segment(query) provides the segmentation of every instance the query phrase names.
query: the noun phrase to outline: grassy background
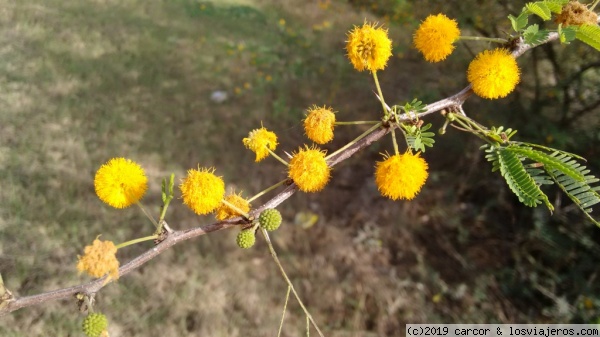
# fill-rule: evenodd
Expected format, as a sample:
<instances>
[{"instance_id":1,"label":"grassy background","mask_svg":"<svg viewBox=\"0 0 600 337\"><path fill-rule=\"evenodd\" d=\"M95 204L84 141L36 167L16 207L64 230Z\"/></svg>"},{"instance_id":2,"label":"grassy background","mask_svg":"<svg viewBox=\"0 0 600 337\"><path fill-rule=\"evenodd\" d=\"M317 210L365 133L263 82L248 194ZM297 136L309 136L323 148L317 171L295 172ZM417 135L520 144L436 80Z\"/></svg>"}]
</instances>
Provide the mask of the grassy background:
<instances>
[{"instance_id":1,"label":"grassy background","mask_svg":"<svg viewBox=\"0 0 600 337\"><path fill-rule=\"evenodd\" d=\"M157 214L160 198L160 180L172 172L180 179L192 166L215 166L229 186L250 196L284 177L282 166L272 159L255 165L253 154L243 148L241 139L261 123L279 134L281 151L292 151L305 142L300 120L305 109L313 104L334 106L341 120L373 119L379 108L369 76L353 72L343 53L347 29L368 19L397 22L391 28L395 55L381 78L385 95L392 103L417 97L427 102L455 92L466 85L463 71L472 49L457 50L453 63L434 65L424 63L408 43L417 19L396 13L393 17L377 17L377 2L233 0L229 1L57 0L0 0L0 269L8 288L18 295L29 295L83 282L89 279L75 271L76 255L98 235L119 243L152 231L152 226L136 208L114 210L101 203L93 192L93 176L100 165L116 155L131 158L144 166L151 184L143 203ZM502 180L490 180L489 169L474 144L455 132L426 154L433 171L423 193L413 202L393 202L380 197L372 178L374 162L392 143L383 141L338 168L323 194L297 194L281 207L286 225L273 236L285 266L318 323L329 336L401 336L406 322L514 322L595 319L598 301L596 288L576 285L593 282L594 257L566 261L544 255L557 242L547 239L547 213L518 206ZM272 336L277 333L286 287L262 242L248 252L235 247L235 230L202 237L178 246L99 293L97 308L109 316L111 336ZM78 336L82 316L73 302L54 302L21 310L0 319L0 336ZM178 230L213 221L211 217L198 217L175 201L166 220ZM302 335L305 320L297 304L290 304L283 336ZM582 280L571 284L574 293L561 291L565 283L533 281L523 274L545 277L550 273ZM335 141L325 147L332 151L358 135L363 129L351 127L338 130ZM123 262L152 246L148 242L118 251ZM527 263L531 258L574 265L573 271ZM597 232L585 244L568 247L595 254L598 250ZM297 214L318 215L317 224L305 230ZM394 7L413 10L418 18L428 14L399 0ZM469 107L482 117L489 104L476 101ZM228 93L223 104L209 99L216 90ZM521 246L534 242L539 249L532 254ZM489 18L471 19L475 28ZM431 9L446 9L433 0ZM575 219L565 210L565 222ZM577 218L577 227L590 228ZM515 108L504 102L494 105Z\"/></svg>"}]
</instances>

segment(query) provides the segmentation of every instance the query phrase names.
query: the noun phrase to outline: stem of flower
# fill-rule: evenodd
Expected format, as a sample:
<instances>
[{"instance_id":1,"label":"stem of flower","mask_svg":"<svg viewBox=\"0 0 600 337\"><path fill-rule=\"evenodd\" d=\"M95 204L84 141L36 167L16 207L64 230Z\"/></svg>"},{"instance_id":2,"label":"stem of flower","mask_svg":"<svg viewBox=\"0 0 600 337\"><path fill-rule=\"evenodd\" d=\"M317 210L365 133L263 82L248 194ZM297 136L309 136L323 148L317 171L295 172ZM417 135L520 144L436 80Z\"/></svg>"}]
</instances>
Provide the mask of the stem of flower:
<instances>
[{"instance_id":1,"label":"stem of flower","mask_svg":"<svg viewBox=\"0 0 600 337\"><path fill-rule=\"evenodd\" d=\"M350 142L326 157L326 160L330 158L343 151L357 142L378 128L382 125L382 122L379 122L360 135L355 139Z\"/></svg>"},{"instance_id":2,"label":"stem of flower","mask_svg":"<svg viewBox=\"0 0 600 337\"><path fill-rule=\"evenodd\" d=\"M136 244L142 242L153 240L158 238L158 235L151 235L153 236L148 236L132 240L122 243L116 246L117 249L123 248L130 245Z\"/></svg>"},{"instance_id":3,"label":"stem of flower","mask_svg":"<svg viewBox=\"0 0 600 337\"><path fill-rule=\"evenodd\" d=\"M500 38L478 37L480 36L460 36L459 39L461 40L465 40L484 41L497 43L504 44L508 42L508 40Z\"/></svg>"},{"instance_id":4,"label":"stem of flower","mask_svg":"<svg viewBox=\"0 0 600 337\"><path fill-rule=\"evenodd\" d=\"M285 160L280 157L275 153L267 147L266 147L270 154L275 158L281 162L286 166L289 166L289 163L285 161Z\"/></svg>"},{"instance_id":5,"label":"stem of flower","mask_svg":"<svg viewBox=\"0 0 600 337\"><path fill-rule=\"evenodd\" d=\"M591 11L593 11L596 6L600 1L600 0L596 0L589 9Z\"/></svg>"},{"instance_id":6,"label":"stem of flower","mask_svg":"<svg viewBox=\"0 0 600 337\"><path fill-rule=\"evenodd\" d=\"M395 134L395 129L392 129L391 132L392 137L393 141L393 145L395 154L398 155L399 153L398 147Z\"/></svg>"},{"instance_id":7,"label":"stem of flower","mask_svg":"<svg viewBox=\"0 0 600 337\"><path fill-rule=\"evenodd\" d=\"M249 218L249 215L245 212L233 204L229 202L224 199L221 199L222 203L226 205L228 207L232 209L237 213L245 217L245 218Z\"/></svg>"},{"instance_id":8,"label":"stem of flower","mask_svg":"<svg viewBox=\"0 0 600 337\"><path fill-rule=\"evenodd\" d=\"M379 121L350 121L348 122L335 122L334 125L354 125L367 124L371 124L371 125L379 123Z\"/></svg>"},{"instance_id":9,"label":"stem of flower","mask_svg":"<svg viewBox=\"0 0 600 337\"><path fill-rule=\"evenodd\" d=\"M166 212L173 197L171 195L169 198L168 196L164 204L161 208L161 212L160 214L158 223L161 224L162 224L164 219L166 215Z\"/></svg>"},{"instance_id":10,"label":"stem of flower","mask_svg":"<svg viewBox=\"0 0 600 337\"><path fill-rule=\"evenodd\" d=\"M277 337L280 337L282 330L283 325L286 312L286 310L290 294L291 288L292 287L288 286L283 310L280 325Z\"/></svg>"},{"instance_id":11,"label":"stem of flower","mask_svg":"<svg viewBox=\"0 0 600 337\"><path fill-rule=\"evenodd\" d=\"M287 182L287 179L285 179L279 182L260 192L249 199L248 200L249 203L265 194L278 187L282 185Z\"/></svg>"},{"instance_id":12,"label":"stem of flower","mask_svg":"<svg viewBox=\"0 0 600 337\"><path fill-rule=\"evenodd\" d=\"M309 312L301 300L294 287L278 258L278 257L271 241L267 231L263 228L261 228L262 233L267 243L272 257L279 268L282 275L287 283L289 288L292 292L306 315L321 337L324 337L324 335L316 324Z\"/></svg>"},{"instance_id":13,"label":"stem of flower","mask_svg":"<svg viewBox=\"0 0 600 337\"><path fill-rule=\"evenodd\" d=\"M150 215L146 210L144 206L142 205L140 201L139 201L135 204L137 204L147 218L153 223L156 228L159 228L159 226L157 222Z\"/></svg>"},{"instance_id":14,"label":"stem of flower","mask_svg":"<svg viewBox=\"0 0 600 337\"><path fill-rule=\"evenodd\" d=\"M378 79L376 71L372 71L373 76L379 96L382 107L384 114L386 120L389 114L388 110L386 109L386 105Z\"/></svg>"}]
</instances>

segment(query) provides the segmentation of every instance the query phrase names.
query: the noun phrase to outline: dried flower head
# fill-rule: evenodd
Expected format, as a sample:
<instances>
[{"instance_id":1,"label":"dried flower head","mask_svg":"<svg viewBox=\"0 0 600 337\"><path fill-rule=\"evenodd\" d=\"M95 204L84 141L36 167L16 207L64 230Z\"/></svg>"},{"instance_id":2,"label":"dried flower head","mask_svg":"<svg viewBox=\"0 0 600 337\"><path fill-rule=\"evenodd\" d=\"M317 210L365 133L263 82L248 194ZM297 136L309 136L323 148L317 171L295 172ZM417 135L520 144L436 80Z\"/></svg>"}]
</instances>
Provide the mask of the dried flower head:
<instances>
[{"instance_id":1,"label":"dried flower head","mask_svg":"<svg viewBox=\"0 0 600 337\"><path fill-rule=\"evenodd\" d=\"M362 27L355 26L353 30L348 33L348 40L346 46L347 54L352 64L356 70L361 71L366 70L375 71L384 69L388 60L392 54L392 43L388 36L388 30L376 25L365 22Z\"/></svg>"},{"instance_id":2,"label":"dried flower head","mask_svg":"<svg viewBox=\"0 0 600 337\"><path fill-rule=\"evenodd\" d=\"M189 207L197 214L201 215L211 213L220 205L225 193L225 185L223 179L213 174L215 168L190 169L186 178L181 181L180 188L182 193L183 203Z\"/></svg>"},{"instance_id":3,"label":"dried flower head","mask_svg":"<svg viewBox=\"0 0 600 337\"><path fill-rule=\"evenodd\" d=\"M304 127L307 137L318 144L324 144L332 140L334 136L335 113L333 112L331 108L327 108L326 106L318 107L316 105L308 109L308 114L304 120Z\"/></svg>"},{"instance_id":4,"label":"dried flower head","mask_svg":"<svg viewBox=\"0 0 600 337\"><path fill-rule=\"evenodd\" d=\"M223 199L233 205L245 213L249 212L251 207L250 203L240 195L233 193L228 195ZM217 220L223 220L235 217L242 215L227 205L221 202L221 205L217 208L215 216Z\"/></svg>"},{"instance_id":5,"label":"dried flower head","mask_svg":"<svg viewBox=\"0 0 600 337\"><path fill-rule=\"evenodd\" d=\"M95 176L94 185L97 196L104 202L109 205L116 208L125 208L139 201L143 196L147 189L147 178L142 168L136 163L128 159L122 158L113 158L99 168Z\"/></svg>"},{"instance_id":6,"label":"dried flower head","mask_svg":"<svg viewBox=\"0 0 600 337\"><path fill-rule=\"evenodd\" d=\"M78 256L77 268L79 272L85 272L93 277L99 278L107 274L109 275L107 281L113 279L118 279L119 275L118 271L119 267L119 263L116 257L117 248L112 241L102 241L98 239L95 239L92 244L85 247L83 256Z\"/></svg>"},{"instance_id":7,"label":"dried flower head","mask_svg":"<svg viewBox=\"0 0 600 337\"><path fill-rule=\"evenodd\" d=\"M256 162L259 162L265 158L269 155L268 148L272 151L276 150L277 142L277 138L276 134L270 131L263 127L253 130L249 133L248 137L243 139L243 143L245 147L256 153Z\"/></svg>"},{"instance_id":8,"label":"dried flower head","mask_svg":"<svg viewBox=\"0 0 600 337\"><path fill-rule=\"evenodd\" d=\"M330 168L325 159L325 152L315 147L310 148L306 145L304 149L300 148L298 152L293 155L289 163L288 171L288 175L298 186L301 191L308 192L316 192L322 190L328 182L330 177Z\"/></svg>"},{"instance_id":9,"label":"dried flower head","mask_svg":"<svg viewBox=\"0 0 600 337\"><path fill-rule=\"evenodd\" d=\"M460 36L460 31L457 23L454 19L450 19L442 13L437 15L429 15L421 24L416 31L413 37L414 46L421 52L426 60L430 62L438 62L446 59L453 51L455 47L453 44Z\"/></svg>"},{"instance_id":10,"label":"dried flower head","mask_svg":"<svg viewBox=\"0 0 600 337\"><path fill-rule=\"evenodd\" d=\"M501 98L506 96L513 91L520 80L520 71L516 61L507 49L498 48L492 51L487 50L478 54L468 67L467 78L471 84L474 92L481 97L490 99Z\"/></svg>"},{"instance_id":11,"label":"dried flower head","mask_svg":"<svg viewBox=\"0 0 600 337\"><path fill-rule=\"evenodd\" d=\"M404 154L398 154L391 156L384 156L385 160L376 164L376 169L375 178L377 187L382 195L393 200L403 199L410 200L414 198L421 189L425 182L428 176L428 166L425 160L418 153L414 155L409 151Z\"/></svg>"},{"instance_id":12,"label":"dried flower head","mask_svg":"<svg viewBox=\"0 0 600 337\"><path fill-rule=\"evenodd\" d=\"M561 24L564 26L568 26L572 25L579 26L587 24L592 25L596 25L597 23L598 16L595 12L591 10L585 5L577 1L571 1L562 8L561 13L556 16L555 21L557 24Z\"/></svg>"}]
</instances>

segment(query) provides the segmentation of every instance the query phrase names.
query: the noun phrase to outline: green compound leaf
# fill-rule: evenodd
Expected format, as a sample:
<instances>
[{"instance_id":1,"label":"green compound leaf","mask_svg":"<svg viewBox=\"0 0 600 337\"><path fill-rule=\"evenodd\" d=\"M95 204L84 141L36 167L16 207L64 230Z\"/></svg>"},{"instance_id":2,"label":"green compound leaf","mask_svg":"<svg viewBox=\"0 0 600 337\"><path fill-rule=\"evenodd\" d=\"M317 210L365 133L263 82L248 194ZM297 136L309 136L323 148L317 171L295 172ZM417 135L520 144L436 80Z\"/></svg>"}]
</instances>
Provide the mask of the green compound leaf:
<instances>
[{"instance_id":1,"label":"green compound leaf","mask_svg":"<svg viewBox=\"0 0 600 337\"><path fill-rule=\"evenodd\" d=\"M508 16L508 18L511 22L512 27L514 31L519 32L520 32L527 26L529 13L526 11L522 11L518 17L515 17L511 15Z\"/></svg>"},{"instance_id":2,"label":"green compound leaf","mask_svg":"<svg viewBox=\"0 0 600 337\"><path fill-rule=\"evenodd\" d=\"M402 128L405 132L406 139L409 147L415 150L420 151L424 153L426 151L426 147L432 147L435 142L433 138L436 134L432 132L425 132L432 127L432 123L430 123L419 128L414 125L401 124Z\"/></svg>"},{"instance_id":3,"label":"green compound leaf","mask_svg":"<svg viewBox=\"0 0 600 337\"><path fill-rule=\"evenodd\" d=\"M599 179L592 175L586 175L584 181L578 181L560 171L555 169L546 171L552 179L563 191L584 213L592 222L600 227L600 223L594 219L591 215L592 210L591 206L600 203L600 195L597 190L600 190L600 186L593 187L590 185L599 181Z\"/></svg>"},{"instance_id":4,"label":"green compound leaf","mask_svg":"<svg viewBox=\"0 0 600 337\"><path fill-rule=\"evenodd\" d=\"M582 25L577 29L576 36L577 39L589 45L599 51L600 51L600 27L596 25Z\"/></svg>"},{"instance_id":5,"label":"green compound leaf","mask_svg":"<svg viewBox=\"0 0 600 337\"><path fill-rule=\"evenodd\" d=\"M528 27L523 32L523 36L525 43L532 45L535 45L540 43L544 41L547 37L549 33L547 30L539 30L539 25L535 24Z\"/></svg>"},{"instance_id":6,"label":"green compound leaf","mask_svg":"<svg viewBox=\"0 0 600 337\"><path fill-rule=\"evenodd\" d=\"M569 44L571 41L575 40L577 32L577 28L575 26L563 27L561 26L563 25L559 25L558 28L559 38L561 43L565 44Z\"/></svg>"},{"instance_id":7,"label":"green compound leaf","mask_svg":"<svg viewBox=\"0 0 600 337\"><path fill-rule=\"evenodd\" d=\"M532 3L528 3L524 6L528 11L538 16L544 20L545 21L550 19L551 17L551 11L549 7L547 6L546 1L540 1Z\"/></svg>"},{"instance_id":8,"label":"green compound leaf","mask_svg":"<svg viewBox=\"0 0 600 337\"><path fill-rule=\"evenodd\" d=\"M492 163L492 171L499 171L505 179L509 187L522 203L531 207L536 206L542 202L552 211L553 207L548 201L547 196L538 188L543 185L556 184L584 213L595 225L600 226L599 222L590 215L593 206L600 203L600 186L594 184L600 181L597 177L589 174L590 170L576 160L584 160L582 157L562 151L534 144L514 142L507 146L501 145L485 145L480 148L486 151L486 159Z\"/></svg>"},{"instance_id":9,"label":"green compound leaf","mask_svg":"<svg viewBox=\"0 0 600 337\"><path fill-rule=\"evenodd\" d=\"M546 171L550 169L554 169L558 170L564 174L570 176L573 180L582 181L585 179L585 174L589 173L589 171L570 156L566 154L556 151L551 154L525 147L515 146L511 146L507 148L522 157L526 157L535 162L543 164Z\"/></svg>"},{"instance_id":10,"label":"green compound leaf","mask_svg":"<svg viewBox=\"0 0 600 337\"><path fill-rule=\"evenodd\" d=\"M499 164L500 173L505 179L509 187L522 203L530 207L534 207L543 202L552 212L553 207L548 200L547 196L542 192L538 184L530 174L534 172L527 171L522 162L520 157L509 148L498 148L497 157Z\"/></svg>"},{"instance_id":11,"label":"green compound leaf","mask_svg":"<svg viewBox=\"0 0 600 337\"><path fill-rule=\"evenodd\" d=\"M548 7L550 11L557 14L562 12L562 8L570 1L568 0L546 0L542 2Z\"/></svg>"}]
</instances>

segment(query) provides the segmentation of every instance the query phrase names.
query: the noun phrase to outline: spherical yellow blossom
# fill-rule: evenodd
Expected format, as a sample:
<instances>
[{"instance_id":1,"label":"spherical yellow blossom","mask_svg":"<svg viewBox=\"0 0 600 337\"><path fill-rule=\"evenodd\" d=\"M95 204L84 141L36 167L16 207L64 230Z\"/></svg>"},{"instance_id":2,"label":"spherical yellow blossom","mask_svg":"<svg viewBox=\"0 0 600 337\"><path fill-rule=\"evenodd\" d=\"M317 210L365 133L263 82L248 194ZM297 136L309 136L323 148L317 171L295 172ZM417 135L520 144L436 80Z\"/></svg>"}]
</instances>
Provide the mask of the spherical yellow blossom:
<instances>
[{"instance_id":1,"label":"spherical yellow blossom","mask_svg":"<svg viewBox=\"0 0 600 337\"><path fill-rule=\"evenodd\" d=\"M117 248L112 241L100 241L99 239L95 239L92 245L84 247L84 256L78 256L77 268L79 272L85 272L94 277L99 278L107 274L109 275L107 280L119 278L119 262L116 257Z\"/></svg>"},{"instance_id":2,"label":"spherical yellow blossom","mask_svg":"<svg viewBox=\"0 0 600 337\"><path fill-rule=\"evenodd\" d=\"M433 63L445 60L453 51L455 47L453 44L460 36L460 32L457 23L454 19L450 19L443 14L428 16L421 24L418 28L413 37L414 46L421 52L426 60Z\"/></svg>"},{"instance_id":3,"label":"spherical yellow blossom","mask_svg":"<svg viewBox=\"0 0 600 337\"><path fill-rule=\"evenodd\" d=\"M356 70L361 71L366 69L372 71L381 70L385 68L388 60L392 54L392 43L388 36L388 30L366 22L360 27L356 27L348 33L348 40L346 46L347 54L352 64Z\"/></svg>"},{"instance_id":4,"label":"spherical yellow blossom","mask_svg":"<svg viewBox=\"0 0 600 337\"><path fill-rule=\"evenodd\" d=\"M507 49L498 48L492 51L487 50L480 53L475 58L470 64L467 71L467 80L471 83L473 91L479 96L485 98L492 99L505 97L514 90L520 79L520 71L516 61Z\"/></svg>"},{"instance_id":5,"label":"spherical yellow blossom","mask_svg":"<svg viewBox=\"0 0 600 337\"><path fill-rule=\"evenodd\" d=\"M576 1L571 1L562 8L561 13L556 16L555 21L557 24L561 24L564 26L571 26L569 25L579 26L587 24L592 25L596 25L597 23L598 15L594 11L590 10L587 6Z\"/></svg>"},{"instance_id":6,"label":"spherical yellow blossom","mask_svg":"<svg viewBox=\"0 0 600 337\"><path fill-rule=\"evenodd\" d=\"M113 158L99 168L95 176L94 185L97 196L104 202L109 205L116 208L125 208L139 201L143 196L147 189L147 178L142 168L136 163L128 159L122 158Z\"/></svg>"},{"instance_id":7,"label":"spherical yellow blossom","mask_svg":"<svg viewBox=\"0 0 600 337\"><path fill-rule=\"evenodd\" d=\"M183 203L189 207L197 214L201 215L211 213L220 205L225 193L225 184L221 177L215 176L213 168L207 169L203 168L201 169L190 169L186 178L181 181L180 188L182 193Z\"/></svg>"},{"instance_id":8,"label":"spherical yellow blossom","mask_svg":"<svg viewBox=\"0 0 600 337\"><path fill-rule=\"evenodd\" d=\"M316 192L322 190L328 182L330 177L330 168L325 159L325 152L315 147L311 148L305 145L305 149L300 148L298 152L293 155L289 163L288 171L288 175L298 186L301 191L308 192Z\"/></svg>"},{"instance_id":9,"label":"spherical yellow blossom","mask_svg":"<svg viewBox=\"0 0 600 337\"><path fill-rule=\"evenodd\" d=\"M331 108L327 108L326 106L320 107L314 106L308 110L308 114L304 120L304 127L307 137L318 144L324 144L332 140L334 136L333 130L334 132L335 115Z\"/></svg>"},{"instance_id":10,"label":"spherical yellow blossom","mask_svg":"<svg viewBox=\"0 0 600 337\"><path fill-rule=\"evenodd\" d=\"M277 138L276 134L263 127L262 128L253 130L250 132L248 138L243 138L243 143L245 147L256 153L256 162L259 162L265 158L269 155L268 149L275 151L277 144Z\"/></svg>"},{"instance_id":11,"label":"spherical yellow blossom","mask_svg":"<svg viewBox=\"0 0 600 337\"><path fill-rule=\"evenodd\" d=\"M226 196L224 200L232 204L245 213L249 212L251 207L250 203L240 195L233 193ZM217 208L215 216L217 220L223 220L235 217L242 215L225 204L223 203Z\"/></svg>"},{"instance_id":12,"label":"spherical yellow blossom","mask_svg":"<svg viewBox=\"0 0 600 337\"><path fill-rule=\"evenodd\" d=\"M375 177L377 187L382 195L393 200L403 199L410 200L414 198L421 189L425 182L428 176L428 165L424 159L420 157L418 152L415 156L410 152L388 156L381 162L377 162Z\"/></svg>"}]
</instances>

